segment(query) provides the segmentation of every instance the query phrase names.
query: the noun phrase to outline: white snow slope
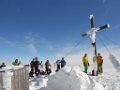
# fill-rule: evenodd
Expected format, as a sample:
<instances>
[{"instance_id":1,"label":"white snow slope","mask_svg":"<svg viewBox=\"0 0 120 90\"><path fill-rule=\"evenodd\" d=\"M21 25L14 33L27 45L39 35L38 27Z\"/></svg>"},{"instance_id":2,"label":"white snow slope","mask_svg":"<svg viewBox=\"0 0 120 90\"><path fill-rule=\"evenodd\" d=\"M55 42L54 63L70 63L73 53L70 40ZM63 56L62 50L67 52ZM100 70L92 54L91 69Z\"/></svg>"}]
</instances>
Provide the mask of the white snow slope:
<instances>
[{"instance_id":1,"label":"white snow slope","mask_svg":"<svg viewBox=\"0 0 120 90\"><path fill-rule=\"evenodd\" d=\"M48 78L47 86L47 88L45 84L44 85L45 87L43 88L40 87L41 84L38 82L41 82L41 80L37 78L33 78L36 79L35 82L33 81L35 85L31 86L30 87L30 90L100 90L104 90L104 87L100 84L96 82L96 81L89 77L88 76L88 75L81 71L79 66L73 67L74 68L68 67L67 66L61 70L54 75L53 75ZM31 79L30 84L31 85L31 81L32 81ZM33 88L34 86L34 89ZM36 89L35 88L36 86Z\"/></svg>"},{"instance_id":2,"label":"white snow slope","mask_svg":"<svg viewBox=\"0 0 120 90\"><path fill-rule=\"evenodd\" d=\"M104 70L102 75L96 76L89 76L83 72L83 68L80 67L82 66L70 66L70 65L65 67L58 72L57 73L53 72L50 76L47 77L43 76L38 77L30 78L29 82L30 88L30 90L120 90L120 63L119 59L114 56L115 55L111 55L113 54L109 55L109 59L112 66L113 64L112 68L107 68L107 70L106 71L105 67L109 67L110 64L105 64L104 67L105 70ZM8 83L4 86L8 89L5 90L10 90L8 86L9 86L10 82L8 78L10 77L10 75L6 73L5 78L3 79L7 79L4 81ZM103 59L106 60L108 59ZM9 69L8 67L7 69ZM54 69L55 71L55 68Z\"/></svg>"},{"instance_id":3,"label":"white snow slope","mask_svg":"<svg viewBox=\"0 0 120 90\"><path fill-rule=\"evenodd\" d=\"M50 77L38 78L34 78L30 79L30 90L120 90L120 63L118 58L117 58L113 55L109 55L109 60L112 62L110 62L112 66L113 67L109 69L107 68L104 72L103 70L103 74L98 76L89 76L80 70L83 69L79 66L73 66L71 67L67 66L55 74L53 75L48 76ZM109 67L109 64L108 65Z\"/></svg>"}]
</instances>

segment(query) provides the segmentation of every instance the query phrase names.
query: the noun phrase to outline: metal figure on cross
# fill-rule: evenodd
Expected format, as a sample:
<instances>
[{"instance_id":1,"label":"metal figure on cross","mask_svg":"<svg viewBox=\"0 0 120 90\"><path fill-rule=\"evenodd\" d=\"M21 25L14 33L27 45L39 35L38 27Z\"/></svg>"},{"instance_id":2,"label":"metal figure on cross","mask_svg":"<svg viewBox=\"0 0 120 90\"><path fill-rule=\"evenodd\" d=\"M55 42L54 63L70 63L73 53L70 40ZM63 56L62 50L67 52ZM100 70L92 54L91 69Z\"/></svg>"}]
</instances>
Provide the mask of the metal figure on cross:
<instances>
[{"instance_id":1,"label":"metal figure on cross","mask_svg":"<svg viewBox=\"0 0 120 90\"><path fill-rule=\"evenodd\" d=\"M91 29L92 30L88 30L90 31L84 33L84 34L81 35L84 36L89 36L91 40L93 48L94 48L94 53L93 60L94 64L96 60L94 59L97 57L97 53L96 40L96 33L99 31L109 28L111 26L108 24L104 25L100 27L95 27L94 24L94 15L90 15ZM94 66L93 70L97 72L96 67Z\"/></svg>"}]
</instances>

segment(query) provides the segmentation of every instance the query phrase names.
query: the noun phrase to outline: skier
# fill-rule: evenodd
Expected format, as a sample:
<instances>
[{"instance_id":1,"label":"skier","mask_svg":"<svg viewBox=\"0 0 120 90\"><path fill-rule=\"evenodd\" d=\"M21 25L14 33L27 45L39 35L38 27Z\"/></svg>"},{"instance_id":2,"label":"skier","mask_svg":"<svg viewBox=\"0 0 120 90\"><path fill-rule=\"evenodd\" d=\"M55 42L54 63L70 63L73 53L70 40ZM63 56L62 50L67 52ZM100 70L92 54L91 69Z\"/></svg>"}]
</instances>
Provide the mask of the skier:
<instances>
[{"instance_id":1,"label":"skier","mask_svg":"<svg viewBox=\"0 0 120 90\"><path fill-rule=\"evenodd\" d=\"M51 73L51 65L48 59L45 64L46 74L50 75L49 74Z\"/></svg>"},{"instance_id":2,"label":"skier","mask_svg":"<svg viewBox=\"0 0 120 90\"><path fill-rule=\"evenodd\" d=\"M35 71L35 59L33 58L34 59L30 62L31 70L29 74L30 77L35 77L33 75Z\"/></svg>"},{"instance_id":3,"label":"skier","mask_svg":"<svg viewBox=\"0 0 120 90\"><path fill-rule=\"evenodd\" d=\"M60 63L61 63L61 68L63 68L66 64L66 62L62 56L62 59Z\"/></svg>"},{"instance_id":4,"label":"skier","mask_svg":"<svg viewBox=\"0 0 120 90\"><path fill-rule=\"evenodd\" d=\"M86 52L84 56L83 57L83 61L82 59L84 67L84 71L86 74L88 69L89 63L88 58Z\"/></svg>"},{"instance_id":5,"label":"skier","mask_svg":"<svg viewBox=\"0 0 120 90\"><path fill-rule=\"evenodd\" d=\"M100 54L99 52L98 54L97 59L98 71L97 69L98 74L102 74L103 70L102 66L103 62L103 58Z\"/></svg>"},{"instance_id":6,"label":"skier","mask_svg":"<svg viewBox=\"0 0 120 90\"><path fill-rule=\"evenodd\" d=\"M57 67L56 72L60 70L60 60L58 60L56 61Z\"/></svg>"}]
</instances>

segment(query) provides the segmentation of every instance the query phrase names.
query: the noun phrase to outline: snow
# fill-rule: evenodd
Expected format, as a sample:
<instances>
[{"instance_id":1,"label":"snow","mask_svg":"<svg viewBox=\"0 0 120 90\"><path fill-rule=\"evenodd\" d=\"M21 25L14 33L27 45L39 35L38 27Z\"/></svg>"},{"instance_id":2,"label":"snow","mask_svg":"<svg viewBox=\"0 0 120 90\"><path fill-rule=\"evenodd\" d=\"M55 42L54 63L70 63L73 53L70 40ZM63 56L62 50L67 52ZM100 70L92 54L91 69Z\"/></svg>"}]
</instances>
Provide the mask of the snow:
<instances>
[{"instance_id":1,"label":"snow","mask_svg":"<svg viewBox=\"0 0 120 90\"><path fill-rule=\"evenodd\" d=\"M116 56L111 54L110 56L110 60L112 63L115 69L119 72L120 72L120 62L116 57Z\"/></svg>"},{"instance_id":2,"label":"snow","mask_svg":"<svg viewBox=\"0 0 120 90\"><path fill-rule=\"evenodd\" d=\"M88 31L87 34L90 38L92 43L95 43L96 37L96 28L92 28L92 30Z\"/></svg>"},{"instance_id":3,"label":"snow","mask_svg":"<svg viewBox=\"0 0 120 90\"><path fill-rule=\"evenodd\" d=\"M30 90L38 90L42 88L47 87L47 84L48 78L43 76L44 77L40 76L42 77L37 78L39 77L30 78L29 82L29 86Z\"/></svg>"},{"instance_id":4,"label":"snow","mask_svg":"<svg viewBox=\"0 0 120 90\"><path fill-rule=\"evenodd\" d=\"M87 75L87 74L83 72L83 69L81 65L70 62L69 62L67 66L66 66L62 69L56 73L54 72L51 75L47 76L42 76L31 78L29 80L29 90L120 90L120 63L119 58L112 54L108 54L105 51L103 54L104 59L104 63L103 67L104 69L103 74L97 76L93 76ZM0 90L4 90L2 89L5 88L5 90L12 90L10 88L11 83L10 83L12 72L11 74L11 69L13 69L14 68L10 66L10 67L3 68L1 71L5 71L4 74L4 78L3 76L4 82L3 88L1 88L1 82L0 85ZM13 67L16 69L20 68L23 66L19 66L17 67ZM55 71L55 67L53 67L52 70L53 71ZM79 63L76 60L72 62L74 62ZM91 64L90 64L91 66L93 65ZM105 52L106 54L104 54ZM109 64L108 62L109 60ZM89 68L91 68L90 66ZM90 69L88 70L90 71ZM90 73L92 72L88 72ZM75 65L72 65L73 64Z\"/></svg>"},{"instance_id":5,"label":"snow","mask_svg":"<svg viewBox=\"0 0 120 90\"><path fill-rule=\"evenodd\" d=\"M110 28L110 24L107 24L108 28Z\"/></svg>"},{"instance_id":6,"label":"snow","mask_svg":"<svg viewBox=\"0 0 120 90\"><path fill-rule=\"evenodd\" d=\"M2 80L3 78L3 83L0 83L0 89L1 89L5 90L3 89L7 90L11 90L11 77L13 73L9 70L8 71L2 72L2 78L3 76Z\"/></svg>"},{"instance_id":7,"label":"snow","mask_svg":"<svg viewBox=\"0 0 120 90\"><path fill-rule=\"evenodd\" d=\"M6 67L5 67L1 69L0 70L0 80L3 80L1 81L0 82L0 90L11 90L11 76L13 76L13 72L12 71L16 69L18 69L24 66L8 66ZM2 81L3 81L3 82L2 83Z\"/></svg>"},{"instance_id":8,"label":"snow","mask_svg":"<svg viewBox=\"0 0 120 90\"><path fill-rule=\"evenodd\" d=\"M81 71L80 67L79 66L73 67L69 67L67 66L55 74L51 76L48 77L48 81L47 80L47 78L38 78L34 78L30 80L30 90L104 90L104 87L100 84L94 80L92 78L88 77L88 75ZM31 85L32 82L35 85ZM43 82L44 82L43 86L42 83ZM43 81L41 80L43 79ZM46 81L44 81L45 79Z\"/></svg>"},{"instance_id":9,"label":"snow","mask_svg":"<svg viewBox=\"0 0 120 90\"><path fill-rule=\"evenodd\" d=\"M120 66L119 62L120 62L118 58L115 58L117 57L113 55L105 52L103 54L104 60L104 64L103 66L104 70L102 75L94 76L90 76L86 74L81 70L83 70L82 66L78 64L78 61L74 60L76 61L70 61L67 66L58 72L53 74L47 78L40 78L36 80L34 80L41 83L41 84L38 85L37 87L39 86L39 88L37 88L32 89L32 87L36 87L37 86L30 86L30 90L120 90L120 73L118 71ZM39 79L46 80L43 85L40 85L42 84L43 81L39 80ZM72 62L76 62L77 63L72 63Z\"/></svg>"},{"instance_id":10,"label":"snow","mask_svg":"<svg viewBox=\"0 0 120 90\"><path fill-rule=\"evenodd\" d=\"M90 16L90 19L94 18L94 15L92 13Z\"/></svg>"},{"instance_id":11,"label":"snow","mask_svg":"<svg viewBox=\"0 0 120 90\"><path fill-rule=\"evenodd\" d=\"M91 77L94 79L105 87L105 90L120 90L120 74L119 76L120 73L118 73L114 71L111 70L111 74L110 71L104 72L104 74L102 75L100 75L96 77Z\"/></svg>"},{"instance_id":12,"label":"snow","mask_svg":"<svg viewBox=\"0 0 120 90\"><path fill-rule=\"evenodd\" d=\"M74 67L70 68L72 67L66 67L54 75L49 78L48 83L48 87L49 89L47 90L104 90L104 87L100 84L99 84L95 81L88 77L88 75L81 71L79 66Z\"/></svg>"}]
</instances>

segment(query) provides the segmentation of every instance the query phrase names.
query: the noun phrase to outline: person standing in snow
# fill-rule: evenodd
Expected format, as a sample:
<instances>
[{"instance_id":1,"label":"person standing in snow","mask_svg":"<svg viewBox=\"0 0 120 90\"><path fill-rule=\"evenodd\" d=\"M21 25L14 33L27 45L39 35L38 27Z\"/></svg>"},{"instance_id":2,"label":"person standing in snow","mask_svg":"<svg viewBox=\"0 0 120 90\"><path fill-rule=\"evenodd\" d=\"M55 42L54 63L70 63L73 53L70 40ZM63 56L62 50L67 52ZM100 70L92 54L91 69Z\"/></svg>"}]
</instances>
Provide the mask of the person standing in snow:
<instances>
[{"instance_id":1,"label":"person standing in snow","mask_svg":"<svg viewBox=\"0 0 120 90\"><path fill-rule=\"evenodd\" d=\"M103 71L102 65L103 63L103 57L99 54L101 53L98 53L97 60L98 69L97 67L98 71L97 69L98 74L101 74Z\"/></svg>"},{"instance_id":2,"label":"person standing in snow","mask_svg":"<svg viewBox=\"0 0 120 90\"><path fill-rule=\"evenodd\" d=\"M48 59L45 64L46 74L50 75L49 74L51 73L51 65Z\"/></svg>"},{"instance_id":3,"label":"person standing in snow","mask_svg":"<svg viewBox=\"0 0 120 90\"><path fill-rule=\"evenodd\" d=\"M35 71L35 59L33 57L33 59L30 63L31 70L29 74L30 77L35 77L33 75Z\"/></svg>"},{"instance_id":4,"label":"person standing in snow","mask_svg":"<svg viewBox=\"0 0 120 90\"><path fill-rule=\"evenodd\" d=\"M61 63L61 68L63 68L66 64L66 62L62 56L62 59L60 63Z\"/></svg>"},{"instance_id":5,"label":"person standing in snow","mask_svg":"<svg viewBox=\"0 0 120 90\"><path fill-rule=\"evenodd\" d=\"M39 66L39 62L38 57L35 57L35 73L37 77L38 75L39 74L40 74Z\"/></svg>"},{"instance_id":6,"label":"person standing in snow","mask_svg":"<svg viewBox=\"0 0 120 90\"><path fill-rule=\"evenodd\" d=\"M60 70L60 60L58 60L56 61L57 67L56 72Z\"/></svg>"},{"instance_id":7,"label":"person standing in snow","mask_svg":"<svg viewBox=\"0 0 120 90\"><path fill-rule=\"evenodd\" d=\"M88 69L89 63L88 58L86 53L83 57L83 61L82 59L84 67L84 71L86 74Z\"/></svg>"}]
</instances>

